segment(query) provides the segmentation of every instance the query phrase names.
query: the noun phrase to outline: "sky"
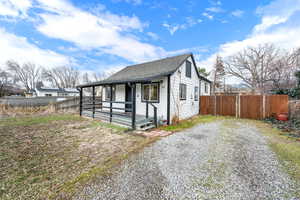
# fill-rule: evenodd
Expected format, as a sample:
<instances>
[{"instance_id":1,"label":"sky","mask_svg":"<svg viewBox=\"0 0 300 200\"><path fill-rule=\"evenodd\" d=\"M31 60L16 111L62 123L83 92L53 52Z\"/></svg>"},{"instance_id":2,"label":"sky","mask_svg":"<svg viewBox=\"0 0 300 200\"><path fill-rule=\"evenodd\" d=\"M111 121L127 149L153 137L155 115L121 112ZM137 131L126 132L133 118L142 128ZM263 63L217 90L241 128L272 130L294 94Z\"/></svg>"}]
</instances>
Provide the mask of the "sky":
<instances>
[{"instance_id":1,"label":"sky","mask_svg":"<svg viewBox=\"0 0 300 200\"><path fill-rule=\"evenodd\" d=\"M170 0L166 1L158 0L108 0L104 1L96 0L0 0L0 67L4 66L7 60L13 60L22 63L31 62L46 68L68 65L83 71L112 72L129 65L190 52L194 54L198 67L203 67L210 71L214 62L216 54L225 58L247 47L270 42L282 48L290 49L300 47L300 0L253 0L249 1L231 0Z\"/></svg>"}]
</instances>

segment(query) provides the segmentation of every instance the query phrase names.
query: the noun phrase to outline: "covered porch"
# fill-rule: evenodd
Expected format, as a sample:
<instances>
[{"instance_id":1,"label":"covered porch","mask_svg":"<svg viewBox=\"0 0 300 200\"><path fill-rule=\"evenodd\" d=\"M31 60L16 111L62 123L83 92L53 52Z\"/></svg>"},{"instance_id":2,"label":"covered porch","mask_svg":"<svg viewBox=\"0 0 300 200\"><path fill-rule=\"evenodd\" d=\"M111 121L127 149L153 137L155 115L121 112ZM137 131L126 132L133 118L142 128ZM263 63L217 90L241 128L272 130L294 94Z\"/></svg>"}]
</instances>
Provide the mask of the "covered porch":
<instances>
[{"instance_id":1,"label":"covered porch","mask_svg":"<svg viewBox=\"0 0 300 200\"><path fill-rule=\"evenodd\" d=\"M137 94L136 89L138 84L151 83L151 80L141 80L137 81L131 82L130 81L114 83L109 83L104 81L92 84L86 85L78 86L80 93L80 116L85 116L104 121L111 123L115 123L121 125L134 129L142 129L144 130L156 127L158 126L158 107L151 102L147 101L143 103L143 110L141 114L141 110L137 114L137 102L136 98ZM138 109L140 110L140 103L142 102L138 102ZM86 91L90 91L88 96Z\"/></svg>"}]
</instances>

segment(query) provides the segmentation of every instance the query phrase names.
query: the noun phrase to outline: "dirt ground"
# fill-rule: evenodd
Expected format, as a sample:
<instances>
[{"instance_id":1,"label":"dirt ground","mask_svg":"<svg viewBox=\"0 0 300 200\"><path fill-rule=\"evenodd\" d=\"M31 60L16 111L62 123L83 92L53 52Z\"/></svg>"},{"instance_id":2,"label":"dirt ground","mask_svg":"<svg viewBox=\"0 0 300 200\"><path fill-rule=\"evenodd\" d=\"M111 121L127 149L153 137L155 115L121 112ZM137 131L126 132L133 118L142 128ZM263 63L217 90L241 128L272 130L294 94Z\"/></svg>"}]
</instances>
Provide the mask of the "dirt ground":
<instances>
[{"instance_id":1,"label":"dirt ground","mask_svg":"<svg viewBox=\"0 0 300 200\"><path fill-rule=\"evenodd\" d=\"M120 159L131 151L148 142L147 139L125 133L122 128L114 127L109 127L101 123L90 120L84 119L74 115L62 115L47 115L31 117L23 117L11 118L0 120L0 199L48 199L53 198L64 199L69 197L69 195L98 173L103 173L106 166L116 159Z\"/></svg>"}]
</instances>

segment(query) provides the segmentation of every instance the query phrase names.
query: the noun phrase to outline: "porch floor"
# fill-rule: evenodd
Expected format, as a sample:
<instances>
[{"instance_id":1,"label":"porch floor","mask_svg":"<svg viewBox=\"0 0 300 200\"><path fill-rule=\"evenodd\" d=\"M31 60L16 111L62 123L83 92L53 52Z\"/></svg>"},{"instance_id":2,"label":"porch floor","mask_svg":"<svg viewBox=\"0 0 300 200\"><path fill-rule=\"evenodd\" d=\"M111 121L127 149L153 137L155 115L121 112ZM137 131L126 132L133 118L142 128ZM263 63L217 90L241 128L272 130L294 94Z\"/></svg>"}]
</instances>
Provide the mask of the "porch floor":
<instances>
[{"instance_id":1,"label":"porch floor","mask_svg":"<svg viewBox=\"0 0 300 200\"><path fill-rule=\"evenodd\" d=\"M131 113L117 112L114 111L112 114L112 122L130 127L131 127L132 123ZM136 125L137 127L142 126L148 123L153 123L154 118L152 117L148 117L147 119L145 115L142 115L136 114ZM100 109L96 109L95 112L94 118L109 122L110 118L110 114L108 113L102 113ZM93 117L93 111L91 110L83 110L82 113L83 116L92 117Z\"/></svg>"}]
</instances>

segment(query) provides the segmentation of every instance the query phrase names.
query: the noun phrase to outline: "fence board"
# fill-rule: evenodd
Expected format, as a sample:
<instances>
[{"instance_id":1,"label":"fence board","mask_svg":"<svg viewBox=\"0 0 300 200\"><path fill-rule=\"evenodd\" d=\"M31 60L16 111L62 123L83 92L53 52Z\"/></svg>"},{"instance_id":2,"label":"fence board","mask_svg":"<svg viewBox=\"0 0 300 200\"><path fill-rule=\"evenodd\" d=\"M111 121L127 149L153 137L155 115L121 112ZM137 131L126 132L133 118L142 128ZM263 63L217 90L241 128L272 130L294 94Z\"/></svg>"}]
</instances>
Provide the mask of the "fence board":
<instances>
[{"instance_id":1,"label":"fence board","mask_svg":"<svg viewBox=\"0 0 300 200\"><path fill-rule=\"evenodd\" d=\"M215 97L213 96L201 96L200 99L200 107L203 109L200 109L200 114L206 115L210 114L214 114L215 112L214 106L215 104L214 105Z\"/></svg>"},{"instance_id":2,"label":"fence board","mask_svg":"<svg viewBox=\"0 0 300 200\"><path fill-rule=\"evenodd\" d=\"M259 95L249 95L245 96L241 96L240 99L240 110L241 108L240 114L240 118L257 119L262 119L263 117L263 96Z\"/></svg>"},{"instance_id":3,"label":"fence board","mask_svg":"<svg viewBox=\"0 0 300 200\"><path fill-rule=\"evenodd\" d=\"M269 95L265 96L261 95L253 95L231 96L223 96L217 95L219 96L200 96L200 114L207 115L207 114L216 115L230 116L234 116L242 118L257 119L262 119L265 117L269 117L275 114L284 113L288 112L288 95Z\"/></svg>"},{"instance_id":4,"label":"fence board","mask_svg":"<svg viewBox=\"0 0 300 200\"><path fill-rule=\"evenodd\" d=\"M286 95L272 95L270 96L266 96L266 117L270 117L275 114L278 113L288 113L288 96Z\"/></svg>"},{"instance_id":5,"label":"fence board","mask_svg":"<svg viewBox=\"0 0 300 200\"><path fill-rule=\"evenodd\" d=\"M236 114L236 96L217 96L217 115L230 116L235 116Z\"/></svg>"}]
</instances>

